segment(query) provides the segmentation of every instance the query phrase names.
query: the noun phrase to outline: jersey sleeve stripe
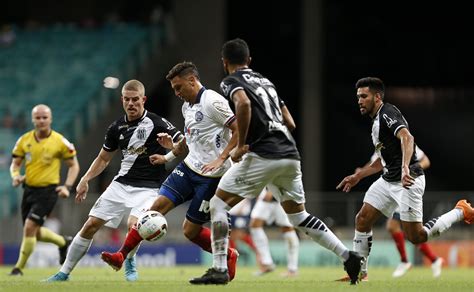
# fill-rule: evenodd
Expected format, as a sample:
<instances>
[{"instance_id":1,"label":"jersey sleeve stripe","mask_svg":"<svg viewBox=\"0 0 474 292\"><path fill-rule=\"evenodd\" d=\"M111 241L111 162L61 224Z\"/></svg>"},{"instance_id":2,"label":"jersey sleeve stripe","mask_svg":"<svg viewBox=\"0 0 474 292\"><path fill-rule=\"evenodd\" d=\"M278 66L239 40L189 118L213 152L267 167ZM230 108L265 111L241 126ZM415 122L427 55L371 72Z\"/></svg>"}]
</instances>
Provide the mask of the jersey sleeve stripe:
<instances>
[{"instance_id":1,"label":"jersey sleeve stripe","mask_svg":"<svg viewBox=\"0 0 474 292\"><path fill-rule=\"evenodd\" d=\"M104 144L103 147L104 150L109 152L113 151L112 148L109 147Z\"/></svg>"},{"instance_id":2,"label":"jersey sleeve stripe","mask_svg":"<svg viewBox=\"0 0 474 292\"><path fill-rule=\"evenodd\" d=\"M236 119L236 116L235 115L231 117L226 121L224 125L227 126L228 126L233 123Z\"/></svg>"},{"instance_id":3,"label":"jersey sleeve stripe","mask_svg":"<svg viewBox=\"0 0 474 292\"><path fill-rule=\"evenodd\" d=\"M175 138L178 137L180 137L178 136L182 134L180 133L182 132L178 131L173 135L172 140L175 141Z\"/></svg>"},{"instance_id":4,"label":"jersey sleeve stripe","mask_svg":"<svg viewBox=\"0 0 474 292\"><path fill-rule=\"evenodd\" d=\"M230 92L229 96L232 101L232 97L234 93L238 90L243 90L244 88L240 86L235 88Z\"/></svg>"},{"instance_id":5,"label":"jersey sleeve stripe","mask_svg":"<svg viewBox=\"0 0 474 292\"><path fill-rule=\"evenodd\" d=\"M399 126L395 129L394 134L396 136L399 130L403 129L401 128L406 128L406 126L405 125L401 125Z\"/></svg>"}]
</instances>

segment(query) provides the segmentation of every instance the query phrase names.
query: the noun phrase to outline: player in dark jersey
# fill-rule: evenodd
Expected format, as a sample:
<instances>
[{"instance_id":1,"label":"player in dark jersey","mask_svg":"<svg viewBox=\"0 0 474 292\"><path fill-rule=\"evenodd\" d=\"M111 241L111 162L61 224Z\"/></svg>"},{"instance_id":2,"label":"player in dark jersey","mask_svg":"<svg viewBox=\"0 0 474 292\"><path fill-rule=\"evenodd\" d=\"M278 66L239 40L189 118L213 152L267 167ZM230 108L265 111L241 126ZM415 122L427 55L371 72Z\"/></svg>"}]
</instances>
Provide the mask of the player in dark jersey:
<instances>
[{"instance_id":1,"label":"player in dark jersey","mask_svg":"<svg viewBox=\"0 0 474 292\"><path fill-rule=\"evenodd\" d=\"M294 140L282 118L282 111L287 110L272 83L265 77L249 68L250 60L249 48L244 40L235 39L225 43L222 50L222 57L224 69L229 75L222 81L221 86L223 93L235 110L238 126L238 144L231 154L232 161L241 161L234 165L224 174L210 203L212 238L213 266L203 276L189 280L193 284L226 284L229 280L227 262L228 230L227 211L244 198L256 198L267 184L271 183L277 187L282 195L278 198L290 221L294 226L311 237L315 242L332 251L342 259L355 285L360 269L362 257L348 250L320 219L306 212L304 205L305 201L299 153Z\"/></svg>"},{"instance_id":2,"label":"player in dark jersey","mask_svg":"<svg viewBox=\"0 0 474 292\"><path fill-rule=\"evenodd\" d=\"M47 279L48 282L67 281L71 272L79 261L86 253L92 243L93 235L103 226L117 228L125 214L129 213L127 225L129 229L135 224L139 216L152 205L158 194L158 190L166 176L165 165L156 165L152 163L154 156L166 154L166 150L158 143L157 138L158 133L168 133L176 143L183 136L172 124L165 119L144 109L146 99L144 85L136 80L130 80L123 85L121 98L126 114L111 124L107 131L104 143L100 152L78 184L77 189L76 202L80 203L86 199L89 181L100 174L107 166L116 152L120 149L122 157L120 170L112 182L96 202L89 213L89 217L71 243L66 259L59 272ZM135 263L135 251L129 253L126 263L125 276L128 281L137 281L137 275Z\"/></svg>"},{"instance_id":3,"label":"player in dark jersey","mask_svg":"<svg viewBox=\"0 0 474 292\"><path fill-rule=\"evenodd\" d=\"M354 241L354 249L367 259L372 244L372 225L383 215L389 218L398 206L403 229L409 241L415 244L422 243L450 228L453 223L464 220L468 225L474 221L474 210L466 200L459 200L454 209L437 218L432 219L423 225L422 199L425 187L425 176L416 156L414 139L409 130L407 122L399 110L394 105L383 102L385 89L382 79L371 77L361 78L356 84L358 104L362 115L368 115L373 119L372 132L372 139L378 159L349 176L345 177L337 187L347 193L363 178L384 170L382 176L374 182L365 194L363 206L356 216L356 227ZM367 274L367 260L361 270L361 279Z\"/></svg>"}]
</instances>

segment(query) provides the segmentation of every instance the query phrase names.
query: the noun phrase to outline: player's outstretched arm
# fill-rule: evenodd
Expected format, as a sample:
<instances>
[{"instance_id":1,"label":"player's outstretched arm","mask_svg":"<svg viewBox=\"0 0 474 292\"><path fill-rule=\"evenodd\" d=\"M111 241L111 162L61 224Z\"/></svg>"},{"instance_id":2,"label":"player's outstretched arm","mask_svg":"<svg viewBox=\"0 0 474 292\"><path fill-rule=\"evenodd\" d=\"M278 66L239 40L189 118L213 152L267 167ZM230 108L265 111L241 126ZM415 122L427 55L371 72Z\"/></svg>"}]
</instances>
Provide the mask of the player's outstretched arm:
<instances>
[{"instance_id":1,"label":"player's outstretched arm","mask_svg":"<svg viewBox=\"0 0 474 292\"><path fill-rule=\"evenodd\" d=\"M76 203L80 203L86 199L88 190L89 189L88 182L92 179L99 175L108 165L112 159L115 152L109 152L102 149L101 150L98 155L80 181L76 188L77 193L75 199Z\"/></svg>"},{"instance_id":2,"label":"player's outstretched arm","mask_svg":"<svg viewBox=\"0 0 474 292\"><path fill-rule=\"evenodd\" d=\"M380 172L383 168L380 157L376 159L376 160L369 164L369 163L360 168L357 168L354 174L347 176L340 182L336 188L336 189L340 189L344 192L350 192L351 188L357 185L360 180L366 177L374 174Z\"/></svg>"}]
</instances>

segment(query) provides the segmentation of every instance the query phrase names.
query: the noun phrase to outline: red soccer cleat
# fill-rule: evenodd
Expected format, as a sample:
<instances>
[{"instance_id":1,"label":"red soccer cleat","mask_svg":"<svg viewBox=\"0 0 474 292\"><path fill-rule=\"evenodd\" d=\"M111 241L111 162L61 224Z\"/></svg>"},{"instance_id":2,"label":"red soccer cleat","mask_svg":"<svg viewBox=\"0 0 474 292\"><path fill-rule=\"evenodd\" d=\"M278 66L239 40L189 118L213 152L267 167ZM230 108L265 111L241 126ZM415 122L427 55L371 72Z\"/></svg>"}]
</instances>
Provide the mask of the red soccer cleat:
<instances>
[{"instance_id":1,"label":"red soccer cleat","mask_svg":"<svg viewBox=\"0 0 474 292\"><path fill-rule=\"evenodd\" d=\"M234 248L229 248L228 260L227 261L228 271L229 277L229 281L231 281L235 278L237 262L239 255L238 251Z\"/></svg>"},{"instance_id":2,"label":"red soccer cleat","mask_svg":"<svg viewBox=\"0 0 474 292\"><path fill-rule=\"evenodd\" d=\"M116 271L120 270L124 261L124 257L123 257L122 253L118 252L115 253L103 252L101 254L101 259L114 269Z\"/></svg>"}]
</instances>

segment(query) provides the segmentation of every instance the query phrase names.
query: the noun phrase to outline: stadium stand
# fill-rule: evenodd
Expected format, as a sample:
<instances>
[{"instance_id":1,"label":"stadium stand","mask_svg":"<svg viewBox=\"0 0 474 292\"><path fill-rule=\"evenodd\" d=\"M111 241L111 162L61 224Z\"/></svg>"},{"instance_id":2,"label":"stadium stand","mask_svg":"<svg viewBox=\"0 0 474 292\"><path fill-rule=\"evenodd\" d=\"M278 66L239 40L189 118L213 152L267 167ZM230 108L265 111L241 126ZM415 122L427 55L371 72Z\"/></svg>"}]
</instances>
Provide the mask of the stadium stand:
<instances>
[{"instance_id":1,"label":"stadium stand","mask_svg":"<svg viewBox=\"0 0 474 292\"><path fill-rule=\"evenodd\" d=\"M19 201L17 191L10 186L9 164L10 151L21 132L31 127L30 112L33 106L40 103L48 104L53 110L53 128L62 133L75 144L81 137L84 131L91 127L100 116L104 112L117 92L103 87L102 81L107 76L113 76L122 80L132 76L147 60L162 37L162 31L155 26L145 26L137 24L119 24L107 25L96 28L81 28L74 24L59 24L31 29L15 28L16 40L9 46L0 47L0 108L3 116L9 116L13 122L9 123L3 122L0 126L0 145L1 155L8 158L0 167L0 218L12 214L18 206Z\"/></svg>"}]
</instances>

